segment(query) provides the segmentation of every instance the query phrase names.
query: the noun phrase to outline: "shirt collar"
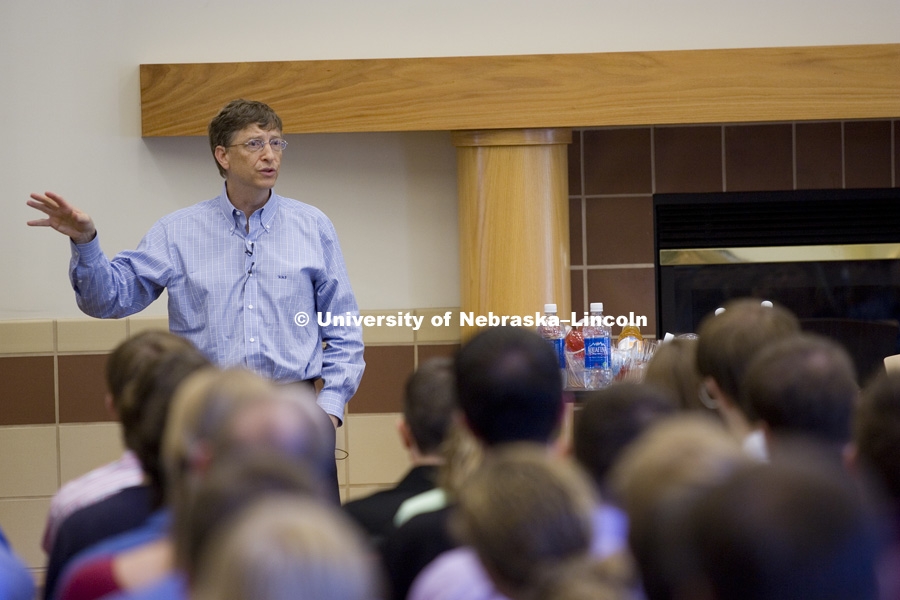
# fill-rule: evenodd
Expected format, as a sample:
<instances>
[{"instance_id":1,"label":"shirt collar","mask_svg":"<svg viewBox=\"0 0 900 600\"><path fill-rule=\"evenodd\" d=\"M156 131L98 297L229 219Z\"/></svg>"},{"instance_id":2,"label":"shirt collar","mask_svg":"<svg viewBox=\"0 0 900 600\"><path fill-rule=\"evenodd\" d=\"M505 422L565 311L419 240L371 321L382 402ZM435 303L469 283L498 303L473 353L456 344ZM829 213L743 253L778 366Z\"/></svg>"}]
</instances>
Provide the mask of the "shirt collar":
<instances>
[{"instance_id":1,"label":"shirt collar","mask_svg":"<svg viewBox=\"0 0 900 600\"><path fill-rule=\"evenodd\" d=\"M267 232L271 230L277 213L281 203L282 198L272 190L269 199L260 211L260 223ZM232 234L237 227L234 216L236 209L229 199L227 193L226 185L223 183L222 191L220 195L217 199L218 205L227 222L232 226L230 230Z\"/></svg>"}]
</instances>

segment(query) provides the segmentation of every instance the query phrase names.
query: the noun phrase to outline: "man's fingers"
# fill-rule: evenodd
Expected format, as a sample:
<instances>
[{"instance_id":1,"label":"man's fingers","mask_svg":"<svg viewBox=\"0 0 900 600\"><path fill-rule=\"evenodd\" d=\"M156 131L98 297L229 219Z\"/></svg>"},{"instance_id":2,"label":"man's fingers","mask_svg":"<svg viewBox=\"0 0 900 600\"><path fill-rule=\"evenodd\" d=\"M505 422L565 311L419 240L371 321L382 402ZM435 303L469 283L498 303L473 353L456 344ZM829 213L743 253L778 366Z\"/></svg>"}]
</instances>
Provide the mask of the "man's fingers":
<instances>
[{"instance_id":1,"label":"man's fingers","mask_svg":"<svg viewBox=\"0 0 900 600\"><path fill-rule=\"evenodd\" d=\"M46 227L51 226L49 219L42 219L40 220L31 220L26 222L27 226Z\"/></svg>"}]
</instances>

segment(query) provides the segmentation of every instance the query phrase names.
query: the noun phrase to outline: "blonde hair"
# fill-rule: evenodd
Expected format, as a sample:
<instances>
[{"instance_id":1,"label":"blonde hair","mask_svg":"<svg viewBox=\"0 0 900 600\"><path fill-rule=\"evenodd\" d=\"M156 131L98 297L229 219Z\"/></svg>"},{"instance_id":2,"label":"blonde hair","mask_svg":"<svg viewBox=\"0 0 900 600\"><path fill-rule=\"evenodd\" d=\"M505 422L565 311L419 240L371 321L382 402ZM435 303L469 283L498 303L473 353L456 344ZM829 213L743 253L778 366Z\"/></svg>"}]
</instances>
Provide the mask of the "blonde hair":
<instances>
[{"instance_id":1,"label":"blonde hair","mask_svg":"<svg viewBox=\"0 0 900 600\"><path fill-rule=\"evenodd\" d=\"M587 553L592 536L592 515L596 505L596 497L588 477L573 464L550 456L546 447L530 444L516 444L496 450L471 477L460 492L454 526L462 540L473 546L498 589L510 595L518 595L529 589L543 569L550 568L571 557Z\"/></svg>"},{"instance_id":2,"label":"blonde hair","mask_svg":"<svg viewBox=\"0 0 900 600\"><path fill-rule=\"evenodd\" d=\"M368 553L362 536L338 509L304 498L269 497L254 504L226 527L209 546L212 550L204 557L192 586L191 597L196 600L367 600L383 597L374 559Z\"/></svg>"},{"instance_id":3,"label":"blonde hair","mask_svg":"<svg viewBox=\"0 0 900 600\"><path fill-rule=\"evenodd\" d=\"M195 373L180 385L174 397L166 425L161 451L163 464L170 486L169 505L177 507L185 501L190 483L186 479L186 473L202 444L207 444L219 433L227 419L239 405L267 396L273 389L268 380L247 370L237 369L222 371L210 368Z\"/></svg>"}]
</instances>

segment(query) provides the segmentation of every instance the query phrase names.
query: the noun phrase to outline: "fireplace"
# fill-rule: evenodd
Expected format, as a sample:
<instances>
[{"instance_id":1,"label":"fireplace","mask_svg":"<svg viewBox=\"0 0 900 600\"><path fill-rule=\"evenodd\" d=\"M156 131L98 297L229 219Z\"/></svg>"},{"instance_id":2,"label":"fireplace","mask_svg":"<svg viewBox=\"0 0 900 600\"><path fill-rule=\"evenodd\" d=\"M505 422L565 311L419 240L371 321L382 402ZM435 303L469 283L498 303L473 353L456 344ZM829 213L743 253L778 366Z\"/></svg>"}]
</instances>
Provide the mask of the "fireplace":
<instances>
[{"instance_id":1,"label":"fireplace","mask_svg":"<svg viewBox=\"0 0 900 600\"><path fill-rule=\"evenodd\" d=\"M878 369L884 356L900 353L900 189L858 189L696 194L656 194L653 200L657 294L657 334L695 332L701 319L731 298L750 296L782 303L800 318L804 329L833 337L846 346L855 360L862 380Z\"/></svg>"}]
</instances>

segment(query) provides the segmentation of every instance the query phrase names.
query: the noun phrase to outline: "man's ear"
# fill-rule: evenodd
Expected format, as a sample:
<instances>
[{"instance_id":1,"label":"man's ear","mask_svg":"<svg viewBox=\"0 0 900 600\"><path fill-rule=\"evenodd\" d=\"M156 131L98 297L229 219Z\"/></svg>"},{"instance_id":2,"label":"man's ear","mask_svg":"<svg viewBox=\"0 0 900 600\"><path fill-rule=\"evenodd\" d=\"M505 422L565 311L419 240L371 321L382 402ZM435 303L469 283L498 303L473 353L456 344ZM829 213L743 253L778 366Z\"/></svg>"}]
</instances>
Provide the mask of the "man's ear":
<instances>
[{"instance_id":1,"label":"man's ear","mask_svg":"<svg viewBox=\"0 0 900 600\"><path fill-rule=\"evenodd\" d=\"M223 169L227 171L229 167L229 162L227 154L227 149L222 145L216 147L214 154L217 161Z\"/></svg>"},{"instance_id":2,"label":"man's ear","mask_svg":"<svg viewBox=\"0 0 900 600\"><path fill-rule=\"evenodd\" d=\"M108 413L115 421L119 421L119 418L113 399L111 392L107 392L104 397L104 405Z\"/></svg>"},{"instance_id":3,"label":"man's ear","mask_svg":"<svg viewBox=\"0 0 900 600\"><path fill-rule=\"evenodd\" d=\"M397 430L405 449L410 449L414 447L414 441L409 427L405 420L401 418L397 422Z\"/></svg>"}]
</instances>

